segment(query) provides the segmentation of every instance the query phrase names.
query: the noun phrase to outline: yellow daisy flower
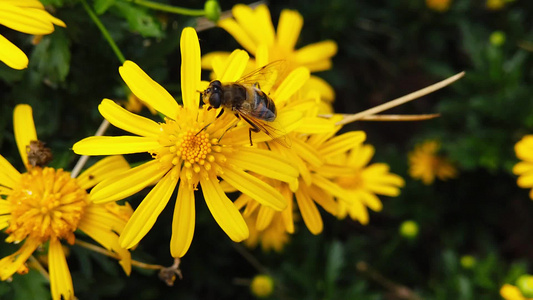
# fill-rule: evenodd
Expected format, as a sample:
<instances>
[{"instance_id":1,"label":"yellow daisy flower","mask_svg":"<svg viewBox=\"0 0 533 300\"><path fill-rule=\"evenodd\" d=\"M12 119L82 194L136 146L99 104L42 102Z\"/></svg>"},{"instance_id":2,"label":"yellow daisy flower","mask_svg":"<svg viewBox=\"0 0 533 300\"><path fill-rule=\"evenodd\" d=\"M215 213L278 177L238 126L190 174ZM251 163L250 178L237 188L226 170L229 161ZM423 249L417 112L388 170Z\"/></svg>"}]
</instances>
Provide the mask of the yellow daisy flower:
<instances>
[{"instance_id":1,"label":"yellow daisy flower","mask_svg":"<svg viewBox=\"0 0 533 300\"><path fill-rule=\"evenodd\" d=\"M253 9L246 5L238 4L233 7L232 12L234 18L228 18L219 21L218 25L229 33L250 53L263 65L276 60L285 60L287 65L282 77L286 76L293 70L302 66L308 68L312 73L330 69L332 65L331 58L337 53L337 45L334 41L328 40L308 45L297 50L295 48L303 23L303 18L297 11L285 9L281 13L276 33L273 25L268 7L262 4ZM312 75L307 85L318 90L324 100L333 101L335 96L333 88L321 78ZM202 67L208 69L212 67L214 61L224 60L229 54L224 52L214 52L203 56L202 61Z\"/></svg>"},{"instance_id":2,"label":"yellow daisy flower","mask_svg":"<svg viewBox=\"0 0 533 300\"><path fill-rule=\"evenodd\" d=\"M95 164L84 172L77 178L71 178L69 172L44 166L32 166L31 147L32 142L38 141L32 115L32 108L28 105L18 105L14 111L14 127L16 142L28 172L20 173L0 154L0 229L4 229L8 236L5 242L21 244L20 250L0 260L0 280L8 280L15 272L24 273L28 270L24 264L36 249L48 242L48 258L52 299L74 299L73 285L61 242L63 240L72 245L75 241L74 232L79 229L107 249L116 253L121 259L120 263L128 275L131 270L131 259L129 251L120 247L118 241L118 235L123 229L132 210L129 206L118 206L115 202L104 205L95 204L86 190L108 177L129 169L128 163L120 156L108 157Z\"/></svg>"},{"instance_id":3,"label":"yellow daisy flower","mask_svg":"<svg viewBox=\"0 0 533 300\"><path fill-rule=\"evenodd\" d=\"M64 22L54 17L47 12L42 4L37 0L0 0L0 24L20 32L35 35L43 35L52 33L54 30L54 24L59 26L66 27ZM28 59L24 52L0 34L0 60L13 69L21 70L28 66Z\"/></svg>"},{"instance_id":4,"label":"yellow daisy flower","mask_svg":"<svg viewBox=\"0 0 533 300\"><path fill-rule=\"evenodd\" d=\"M250 248L255 248L260 243L263 251L266 252L273 250L279 253L283 250L283 248L289 241L289 235L283 222L282 214L266 207L267 210L271 210L273 212L271 221L267 223L265 228L260 227L263 223L258 219L265 216L264 214L260 216L258 212L261 210L254 210L252 215L248 217L246 210L243 214L250 230L250 237L244 241L244 244Z\"/></svg>"},{"instance_id":5,"label":"yellow daisy flower","mask_svg":"<svg viewBox=\"0 0 533 300\"><path fill-rule=\"evenodd\" d=\"M513 171L514 174L519 176L517 183L519 187L524 188L533 188L533 139L533 135L525 135L520 141L516 143L515 147L515 151L516 155L521 161L514 166ZM533 199L533 189L529 193L531 199Z\"/></svg>"},{"instance_id":6,"label":"yellow daisy flower","mask_svg":"<svg viewBox=\"0 0 533 300\"><path fill-rule=\"evenodd\" d=\"M446 158L439 156L438 152L440 149L440 143L433 140L428 140L421 144L416 145L414 150L408 154L409 164L409 173L412 178L421 180L424 184L428 185L432 184L436 177L444 181L451 178L455 178L457 175L457 168Z\"/></svg>"},{"instance_id":7,"label":"yellow daisy flower","mask_svg":"<svg viewBox=\"0 0 533 300\"><path fill-rule=\"evenodd\" d=\"M533 298L528 298L524 297L522 293L518 287L510 284L505 284L501 287L500 292L500 294L503 299L508 300L532 300Z\"/></svg>"},{"instance_id":8,"label":"yellow daisy flower","mask_svg":"<svg viewBox=\"0 0 533 300\"><path fill-rule=\"evenodd\" d=\"M243 193L252 196L263 204L278 210L284 209L287 205L283 195L267 184L244 171L248 170L283 181L294 182L298 172L287 159L276 157L266 150L250 147L248 136L248 124L231 129L237 118L228 112L217 119L217 110L210 110L205 106L199 109L200 71L200 49L197 35L194 29L188 27L182 31L181 44L182 65L181 70L181 81L183 106L179 105L166 90L154 81L133 62L127 60L119 70L124 81L137 97L167 117L162 124L131 113L105 98L99 106L100 113L112 124L139 136L99 137L89 137L75 144L72 149L78 154L95 155L136 153L149 152L154 159L96 186L91 193L98 203L113 201L127 197L156 182L155 186L135 211L120 237L120 244L127 249L133 247L146 235L169 200L178 183L179 185L173 220L173 230L170 245L171 254L175 257L181 257L186 254L192 240L195 222L195 202L194 192L200 184L208 208L219 225L233 241L242 241L250 235L245 221L234 204L226 195L219 182L219 176ZM233 134L243 128L242 134Z\"/></svg>"},{"instance_id":9,"label":"yellow daisy flower","mask_svg":"<svg viewBox=\"0 0 533 300\"><path fill-rule=\"evenodd\" d=\"M348 192L349 198L340 198L338 217L343 218L347 215L363 224L367 224L369 220L368 213L366 207L378 212L382 210L382 204L377 195L384 195L390 197L397 197L400 193L400 187L404 187L405 181L399 176L389 172L389 166L384 163L376 163L368 165L375 152L374 148L370 145L357 144L351 150L334 162L339 166L344 166L350 170L348 174L337 175L335 182Z\"/></svg>"}]
</instances>

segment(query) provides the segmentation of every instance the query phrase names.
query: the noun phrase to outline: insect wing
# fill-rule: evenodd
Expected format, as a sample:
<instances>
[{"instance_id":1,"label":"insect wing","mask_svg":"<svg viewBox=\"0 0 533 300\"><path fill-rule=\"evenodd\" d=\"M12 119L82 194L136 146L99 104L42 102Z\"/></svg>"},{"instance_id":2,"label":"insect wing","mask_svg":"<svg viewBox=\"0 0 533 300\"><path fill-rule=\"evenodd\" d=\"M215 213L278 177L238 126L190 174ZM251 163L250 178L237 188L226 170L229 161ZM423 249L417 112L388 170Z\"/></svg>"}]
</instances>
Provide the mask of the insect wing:
<instances>
[{"instance_id":1,"label":"insect wing","mask_svg":"<svg viewBox=\"0 0 533 300\"><path fill-rule=\"evenodd\" d=\"M279 122L275 121L271 122L265 121L255 117L253 113L248 112L241 110L237 110L241 118L242 118L251 125L257 127L261 131L268 135L274 141L288 148L291 148L291 143L285 131L279 126Z\"/></svg>"},{"instance_id":2,"label":"insect wing","mask_svg":"<svg viewBox=\"0 0 533 300\"><path fill-rule=\"evenodd\" d=\"M252 85L259 84L259 88L263 91L268 91L276 84L281 73L282 75L286 67L286 62L283 60L278 60L270 63L247 74L242 77L235 82L246 85Z\"/></svg>"}]
</instances>

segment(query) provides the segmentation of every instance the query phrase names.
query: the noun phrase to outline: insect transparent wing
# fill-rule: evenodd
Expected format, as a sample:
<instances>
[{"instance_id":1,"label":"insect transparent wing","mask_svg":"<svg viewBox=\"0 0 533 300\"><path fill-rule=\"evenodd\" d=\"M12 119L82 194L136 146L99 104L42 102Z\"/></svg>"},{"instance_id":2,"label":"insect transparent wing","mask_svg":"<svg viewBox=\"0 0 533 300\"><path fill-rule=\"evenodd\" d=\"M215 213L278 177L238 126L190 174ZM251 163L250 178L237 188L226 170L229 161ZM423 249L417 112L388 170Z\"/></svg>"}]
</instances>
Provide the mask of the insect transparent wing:
<instances>
[{"instance_id":1,"label":"insect transparent wing","mask_svg":"<svg viewBox=\"0 0 533 300\"><path fill-rule=\"evenodd\" d=\"M252 85L259 84L259 88L264 91L270 91L271 87L275 85L280 75L284 73L286 66L286 61L282 60L278 60L270 63L247 74L242 77L235 82L242 84L248 85Z\"/></svg>"}]
</instances>

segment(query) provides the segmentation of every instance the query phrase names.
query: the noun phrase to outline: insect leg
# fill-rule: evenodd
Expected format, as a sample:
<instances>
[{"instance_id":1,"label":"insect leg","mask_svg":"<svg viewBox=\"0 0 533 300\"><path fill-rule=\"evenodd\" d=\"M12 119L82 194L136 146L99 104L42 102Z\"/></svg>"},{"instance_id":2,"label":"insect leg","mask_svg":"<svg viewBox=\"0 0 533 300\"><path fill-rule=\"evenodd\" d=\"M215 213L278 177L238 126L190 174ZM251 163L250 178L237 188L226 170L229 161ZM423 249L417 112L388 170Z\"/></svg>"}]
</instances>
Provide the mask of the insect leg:
<instances>
[{"instance_id":1,"label":"insect leg","mask_svg":"<svg viewBox=\"0 0 533 300\"><path fill-rule=\"evenodd\" d=\"M221 115L222 117L222 115L224 112L224 108L222 108L219 113L216 117L218 119Z\"/></svg>"},{"instance_id":2,"label":"insect leg","mask_svg":"<svg viewBox=\"0 0 533 300\"><path fill-rule=\"evenodd\" d=\"M256 132L260 132L260 128L250 120L246 117L242 116L242 117L251 127L249 129L249 135L250 145L253 146L253 144L251 136L252 131L258 133Z\"/></svg>"}]
</instances>

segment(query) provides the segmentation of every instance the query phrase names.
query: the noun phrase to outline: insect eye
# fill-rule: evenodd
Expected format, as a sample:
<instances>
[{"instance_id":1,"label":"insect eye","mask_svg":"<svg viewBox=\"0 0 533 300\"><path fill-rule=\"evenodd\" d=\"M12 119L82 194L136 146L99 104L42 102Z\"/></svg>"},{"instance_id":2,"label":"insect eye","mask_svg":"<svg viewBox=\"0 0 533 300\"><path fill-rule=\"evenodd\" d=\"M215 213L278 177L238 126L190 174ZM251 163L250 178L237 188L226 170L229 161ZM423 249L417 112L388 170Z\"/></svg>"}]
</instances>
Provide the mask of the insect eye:
<instances>
[{"instance_id":1,"label":"insect eye","mask_svg":"<svg viewBox=\"0 0 533 300\"><path fill-rule=\"evenodd\" d=\"M212 107L217 108L219 108L221 104L220 94L218 93L212 93L209 99L209 103Z\"/></svg>"}]
</instances>

